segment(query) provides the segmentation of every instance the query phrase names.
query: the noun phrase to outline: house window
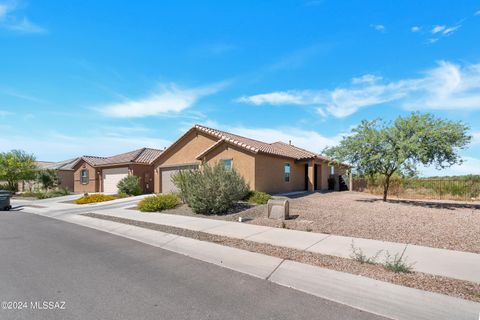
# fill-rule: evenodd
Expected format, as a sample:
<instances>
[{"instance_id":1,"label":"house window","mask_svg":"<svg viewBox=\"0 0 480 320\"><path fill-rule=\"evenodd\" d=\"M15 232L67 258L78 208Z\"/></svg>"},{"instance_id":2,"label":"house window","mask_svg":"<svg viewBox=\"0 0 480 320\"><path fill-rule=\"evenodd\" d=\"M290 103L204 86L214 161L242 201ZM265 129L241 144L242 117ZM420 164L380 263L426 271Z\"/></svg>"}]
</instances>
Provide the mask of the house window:
<instances>
[{"instance_id":1,"label":"house window","mask_svg":"<svg viewBox=\"0 0 480 320\"><path fill-rule=\"evenodd\" d=\"M87 169L82 169L80 173L80 183L83 184L88 184L89 180L89 173Z\"/></svg>"},{"instance_id":2,"label":"house window","mask_svg":"<svg viewBox=\"0 0 480 320\"><path fill-rule=\"evenodd\" d=\"M290 165L289 163L285 163L284 166L284 180L285 182L289 182L290 180Z\"/></svg>"},{"instance_id":3,"label":"house window","mask_svg":"<svg viewBox=\"0 0 480 320\"><path fill-rule=\"evenodd\" d=\"M233 160L231 159L223 159L225 160L221 160L223 165L226 170L231 170L232 168L232 164Z\"/></svg>"},{"instance_id":4,"label":"house window","mask_svg":"<svg viewBox=\"0 0 480 320\"><path fill-rule=\"evenodd\" d=\"M332 164L330 167L330 174L333 175L335 174L335 168Z\"/></svg>"}]
</instances>

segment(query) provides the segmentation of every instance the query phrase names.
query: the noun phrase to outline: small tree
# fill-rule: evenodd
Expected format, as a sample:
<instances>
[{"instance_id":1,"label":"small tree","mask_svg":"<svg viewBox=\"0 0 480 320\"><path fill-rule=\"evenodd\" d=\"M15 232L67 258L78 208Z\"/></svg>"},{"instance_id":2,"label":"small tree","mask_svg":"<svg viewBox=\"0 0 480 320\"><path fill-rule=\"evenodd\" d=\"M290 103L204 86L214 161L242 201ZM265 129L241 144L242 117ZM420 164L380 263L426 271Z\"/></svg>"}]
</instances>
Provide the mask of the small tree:
<instances>
[{"instance_id":1,"label":"small tree","mask_svg":"<svg viewBox=\"0 0 480 320\"><path fill-rule=\"evenodd\" d=\"M183 201L189 205L195 213L204 214L221 214L225 213L238 201L244 198L248 193L248 186L243 178L233 169L228 169L218 163L212 167L207 164L204 165L201 170L186 170L180 171L172 177L172 180L180 191L180 195Z\"/></svg>"},{"instance_id":2,"label":"small tree","mask_svg":"<svg viewBox=\"0 0 480 320\"><path fill-rule=\"evenodd\" d=\"M399 117L392 123L385 123L380 120L368 121L364 120L356 128L352 129L352 134L343 138L339 145L325 149L324 153L336 160L349 163L355 167L358 173L372 177L377 174L383 175L383 200L386 201L392 175L396 173L404 175L415 175L418 164L433 165L438 169L445 168L455 164L461 164L462 161L458 153L459 149L464 149L471 139L468 133L469 128L464 123L445 120L437 118L430 114L413 113L407 117Z\"/></svg>"},{"instance_id":3,"label":"small tree","mask_svg":"<svg viewBox=\"0 0 480 320\"><path fill-rule=\"evenodd\" d=\"M47 169L45 170L41 170L37 172L37 174L36 178L37 182L41 184L42 188L48 191L49 190L58 187L59 183L59 179L57 174L55 170Z\"/></svg>"},{"instance_id":4,"label":"small tree","mask_svg":"<svg viewBox=\"0 0 480 320\"><path fill-rule=\"evenodd\" d=\"M13 150L9 152L4 152L0 153L0 180L7 181L8 186L10 190L14 191L18 190L18 182L26 180L33 180L35 177L35 171L37 167L35 161L35 157L21 150Z\"/></svg>"},{"instance_id":5,"label":"small tree","mask_svg":"<svg viewBox=\"0 0 480 320\"><path fill-rule=\"evenodd\" d=\"M119 193L124 193L128 195L135 196L142 194L143 191L140 185L140 178L136 176L132 175L129 175L121 180L117 185L117 186Z\"/></svg>"}]
</instances>

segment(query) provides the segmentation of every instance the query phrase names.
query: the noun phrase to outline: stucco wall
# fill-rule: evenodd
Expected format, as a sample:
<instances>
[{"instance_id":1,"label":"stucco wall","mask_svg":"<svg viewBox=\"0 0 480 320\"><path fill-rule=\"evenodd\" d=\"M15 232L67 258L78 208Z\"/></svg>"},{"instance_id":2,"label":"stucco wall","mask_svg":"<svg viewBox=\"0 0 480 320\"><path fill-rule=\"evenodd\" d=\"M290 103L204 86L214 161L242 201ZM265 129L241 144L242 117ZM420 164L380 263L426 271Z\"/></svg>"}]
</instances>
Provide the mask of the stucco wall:
<instances>
[{"instance_id":1,"label":"stucco wall","mask_svg":"<svg viewBox=\"0 0 480 320\"><path fill-rule=\"evenodd\" d=\"M99 178L94 167L82 160L74 168L74 192L99 192ZM80 171L86 168L89 172L89 180L88 184L80 184Z\"/></svg>"},{"instance_id":2,"label":"stucco wall","mask_svg":"<svg viewBox=\"0 0 480 320\"><path fill-rule=\"evenodd\" d=\"M280 193L285 192L300 191L305 189L305 163L295 163L295 161L283 158L264 155L258 153L255 157L255 190L270 193ZM288 182L284 182L284 163L289 163L291 168L290 181Z\"/></svg>"},{"instance_id":3,"label":"stucco wall","mask_svg":"<svg viewBox=\"0 0 480 320\"><path fill-rule=\"evenodd\" d=\"M149 165L140 165L136 164L134 165L130 165L129 170L130 168L130 174L140 177L140 185L142 188L144 193L152 193L154 190L154 171L153 166Z\"/></svg>"},{"instance_id":4,"label":"stucco wall","mask_svg":"<svg viewBox=\"0 0 480 320\"><path fill-rule=\"evenodd\" d=\"M65 188L73 193L74 189L74 171L70 170L58 170L57 173L60 183L59 182L59 187Z\"/></svg>"},{"instance_id":5,"label":"stucco wall","mask_svg":"<svg viewBox=\"0 0 480 320\"><path fill-rule=\"evenodd\" d=\"M156 193L161 192L161 184L160 167L162 166L188 164L196 163L200 164L200 161L195 158L203 151L215 143L218 140L196 131L192 131L181 139L175 146L166 150L158 159L155 164L154 181L154 189Z\"/></svg>"},{"instance_id":6,"label":"stucco wall","mask_svg":"<svg viewBox=\"0 0 480 320\"><path fill-rule=\"evenodd\" d=\"M255 190L255 159L253 154L247 153L231 145L224 144L219 146L210 152L205 158L205 160L208 164L213 165L221 160L233 159L232 166L240 175L244 177L250 188L250 189Z\"/></svg>"}]
</instances>

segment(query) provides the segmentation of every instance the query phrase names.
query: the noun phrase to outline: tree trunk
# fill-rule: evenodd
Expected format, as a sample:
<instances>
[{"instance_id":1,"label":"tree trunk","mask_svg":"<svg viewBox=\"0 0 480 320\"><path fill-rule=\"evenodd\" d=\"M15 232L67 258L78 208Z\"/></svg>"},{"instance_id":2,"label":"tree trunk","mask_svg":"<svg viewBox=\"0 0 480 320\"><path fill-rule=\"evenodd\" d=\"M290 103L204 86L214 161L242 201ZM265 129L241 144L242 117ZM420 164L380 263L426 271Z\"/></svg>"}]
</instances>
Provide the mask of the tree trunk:
<instances>
[{"instance_id":1,"label":"tree trunk","mask_svg":"<svg viewBox=\"0 0 480 320\"><path fill-rule=\"evenodd\" d=\"M390 181L390 175L386 175L384 185L383 200L384 202L387 201L388 192Z\"/></svg>"}]
</instances>

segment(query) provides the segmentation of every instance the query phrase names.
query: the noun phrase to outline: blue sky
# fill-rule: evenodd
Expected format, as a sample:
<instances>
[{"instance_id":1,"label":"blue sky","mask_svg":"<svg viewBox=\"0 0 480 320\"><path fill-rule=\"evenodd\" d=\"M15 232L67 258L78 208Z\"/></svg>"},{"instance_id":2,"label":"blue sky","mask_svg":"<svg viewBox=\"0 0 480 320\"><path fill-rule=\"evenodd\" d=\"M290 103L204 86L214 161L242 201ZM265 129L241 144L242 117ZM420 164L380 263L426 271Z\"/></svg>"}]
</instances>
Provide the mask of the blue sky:
<instances>
[{"instance_id":1,"label":"blue sky","mask_svg":"<svg viewBox=\"0 0 480 320\"><path fill-rule=\"evenodd\" d=\"M270 142L282 140L316 151L338 142L340 138L363 119L381 118L389 120L416 110L468 123L474 139L470 147L462 152L466 164L446 170L443 174L480 173L480 3L476 1L236 1L60 1L0 1L0 150L21 149L34 153L39 160L61 160L81 155L110 155L145 146L161 148L167 146L193 124L199 123ZM425 168L423 174L438 174L431 168Z\"/></svg>"}]
</instances>

